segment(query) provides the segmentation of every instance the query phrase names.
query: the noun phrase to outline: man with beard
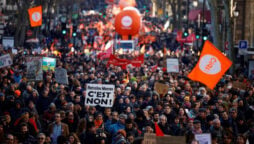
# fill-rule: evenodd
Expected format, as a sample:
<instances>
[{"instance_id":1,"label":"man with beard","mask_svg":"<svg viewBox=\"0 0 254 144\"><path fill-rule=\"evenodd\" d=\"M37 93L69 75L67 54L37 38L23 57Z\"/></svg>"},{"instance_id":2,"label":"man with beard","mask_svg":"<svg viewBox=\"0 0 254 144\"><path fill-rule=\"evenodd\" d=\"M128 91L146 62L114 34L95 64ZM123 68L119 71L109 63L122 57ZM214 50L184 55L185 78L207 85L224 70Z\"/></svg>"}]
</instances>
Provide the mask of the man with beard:
<instances>
[{"instance_id":1,"label":"man with beard","mask_svg":"<svg viewBox=\"0 0 254 144\"><path fill-rule=\"evenodd\" d=\"M20 131L17 136L18 138L19 143L26 144L31 144L36 142L36 140L33 136L29 134L28 127L28 125L26 123L22 123L20 126Z\"/></svg>"},{"instance_id":2,"label":"man with beard","mask_svg":"<svg viewBox=\"0 0 254 144\"><path fill-rule=\"evenodd\" d=\"M153 115L153 122L154 122L158 123L159 121L159 113L157 112L156 111Z\"/></svg>"},{"instance_id":3,"label":"man with beard","mask_svg":"<svg viewBox=\"0 0 254 144\"><path fill-rule=\"evenodd\" d=\"M134 135L134 137L138 137L139 135L138 131L136 129L133 124L132 120L131 119L127 119L125 123L125 129L126 133L130 133Z\"/></svg>"}]
</instances>

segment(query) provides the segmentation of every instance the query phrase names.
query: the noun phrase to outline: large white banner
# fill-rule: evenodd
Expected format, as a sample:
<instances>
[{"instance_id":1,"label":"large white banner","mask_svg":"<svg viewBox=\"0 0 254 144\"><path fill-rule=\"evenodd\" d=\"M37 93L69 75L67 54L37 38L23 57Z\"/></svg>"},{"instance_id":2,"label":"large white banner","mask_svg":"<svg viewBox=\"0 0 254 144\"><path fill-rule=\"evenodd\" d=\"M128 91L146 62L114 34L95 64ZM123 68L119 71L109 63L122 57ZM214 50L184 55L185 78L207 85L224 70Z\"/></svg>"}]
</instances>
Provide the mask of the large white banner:
<instances>
[{"instance_id":1,"label":"large white banner","mask_svg":"<svg viewBox=\"0 0 254 144\"><path fill-rule=\"evenodd\" d=\"M170 72L179 73L179 60L175 58L168 58L167 61L167 72Z\"/></svg>"},{"instance_id":2,"label":"large white banner","mask_svg":"<svg viewBox=\"0 0 254 144\"><path fill-rule=\"evenodd\" d=\"M86 92L85 105L93 106L100 105L102 107L111 107L113 106L114 94L115 87L114 85L98 84L87 84L86 88Z\"/></svg>"},{"instance_id":3,"label":"large white banner","mask_svg":"<svg viewBox=\"0 0 254 144\"><path fill-rule=\"evenodd\" d=\"M1 56L0 59L0 68L12 65L13 63L11 56L8 54Z\"/></svg>"}]
</instances>

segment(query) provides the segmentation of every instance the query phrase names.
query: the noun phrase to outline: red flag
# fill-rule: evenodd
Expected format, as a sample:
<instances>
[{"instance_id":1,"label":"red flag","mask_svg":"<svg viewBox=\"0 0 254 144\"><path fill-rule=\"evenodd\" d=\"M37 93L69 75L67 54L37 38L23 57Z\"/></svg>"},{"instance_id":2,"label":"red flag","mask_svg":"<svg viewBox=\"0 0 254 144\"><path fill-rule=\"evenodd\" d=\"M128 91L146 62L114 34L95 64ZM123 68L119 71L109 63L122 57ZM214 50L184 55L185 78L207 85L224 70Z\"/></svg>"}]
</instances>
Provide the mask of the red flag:
<instances>
[{"instance_id":1,"label":"red flag","mask_svg":"<svg viewBox=\"0 0 254 144\"><path fill-rule=\"evenodd\" d=\"M206 41L203 48L200 58L196 66L195 67L188 76L191 80L198 81L206 85L211 89L213 89L216 85L220 79L224 74L230 67L232 64L232 62L215 47L211 42L207 41Z\"/></svg>"},{"instance_id":2,"label":"red flag","mask_svg":"<svg viewBox=\"0 0 254 144\"><path fill-rule=\"evenodd\" d=\"M98 59L102 60L103 59L110 58L110 56L112 53L113 52L113 48L112 47L108 49L104 52L102 52L97 55Z\"/></svg>"},{"instance_id":3,"label":"red flag","mask_svg":"<svg viewBox=\"0 0 254 144\"><path fill-rule=\"evenodd\" d=\"M156 136L164 136L164 134L156 122L153 124L155 124L155 128Z\"/></svg>"},{"instance_id":4,"label":"red flag","mask_svg":"<svg viewBox=\"0 0 254 144\"><path fill-rule=\"evenodd\" d=\"M35 27L43 25L42 24L42 6L37 6L39 7L35 7L28 9L29 16L30 22L31 27Z\"/></svg>"}]
</instances>

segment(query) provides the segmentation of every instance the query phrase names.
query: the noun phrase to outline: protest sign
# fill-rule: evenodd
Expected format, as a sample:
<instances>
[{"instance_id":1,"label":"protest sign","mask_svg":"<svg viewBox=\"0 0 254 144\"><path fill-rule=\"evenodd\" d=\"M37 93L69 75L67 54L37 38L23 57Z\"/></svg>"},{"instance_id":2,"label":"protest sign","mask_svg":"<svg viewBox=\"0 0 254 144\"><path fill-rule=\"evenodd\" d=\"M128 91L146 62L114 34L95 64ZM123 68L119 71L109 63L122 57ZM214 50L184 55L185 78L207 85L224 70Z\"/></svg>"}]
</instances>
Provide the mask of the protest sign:
<instances>
[{"instance_id":1,"label":"protest sign","mask_svg":"<svg viewBox=\"0 0 254 144\"><path fill-rule=\"evenodd\" d=\"M185 137L183 136L172 136L168 135L160 136L156 136L156 134L152 133L145 133L144 136L144 144L169 144L170 141L170 144L183 144L187 143L185 141Z\"/></svg>"},{"instance_id":2,"label":"protest sign","mask_svg":"<svg viewBox=\"0 0 254 144\"><path fill-rule=\"evenodd\" d=\"M171 72L178 73L179 71L179 60L175 58L171 58L167 59L167 72Z\"/></svg>"},{"instance_id":3,"label":"protest sign","mask_svg":"<svg viewBox=\"0 0 254 144\"><path fill-rule=\"evenodd\" d=\"M159 94L164 96L165 95L168 93L169 87L168 85L157 82L156 82L154 86L154 90L159 93Z\"/></svg>"},{"instance_id":4,"label":"protest sign","mask_svg":"<svg viewBox=\"0 0 254 144\"><path fill-rule=\"evenodd\" d=\"M209 133L204 133L202 134L195 134L195 138L199 143L200 144L212 144L211 138L211 134Z\"/></svg>"},{"instance_id":5,"label":"protest sign","mask_svg":"<svg viewBox=\"0 0 254 144\"><path fill-rule=\"evenodd\" d=\"M153 133L145 133L144 136L144 144L156 144L156 135Z\"/></svg>"},{"instance_id":6,"label":"protest sign","mask_svg":"<svg viewBox=\"0 0 254 144\"><path fill-rule=\"evenodd\" d=\"M56 68L55 71L55 79L57 83L64 84L68 85L68 80L67 73L66 69L62 68Z\"/></svg>"},{"instance_id":7,"label":"protest sign","mask_svg":"<svg viewBox=\"0 0 254 144\"><path fill-rule=\"evenodd\" d=\"M2 44L4 48L14 48L14 37L3 37L2 40Z\"/></svg>"},{"instance_id":8,"label":"protest sign","mask_svg":"<svg viewBox=\"0 0 254 144\"><path fill-rule=\"evenodd\" d=\"M235 81L232 83L232 87L236 89L238 88L241 89L245 90L247 87L246 83L241 82L237 81Z\"/></svg>"},{"instance_id":9,"label":"protest sign","mask_svg":"<svg viewBox=\"0 0 254 144\"><path fill-rule=\"evenodd\" d=\"M102 107L112 107L113 105L114 95L114 91L115 87L114 85L98 84L87 84L86 88L86 92L85 105L93 106L100 105Z\"/></svg>"},{"instance_id":10,"label":"protest sign","mask_svg":"<svg viewBox=\"0 0 254 144\"><path fill-rule=\"evenodd\" d=\"M0 59L0 68L12 65L13 63L11 56L8 54L1 56Z\"/></svg>"},{"instance_id":11,"label":"protest sign","mask_svg":"<svg viewBox=\"0 0 254 144\"><path fill-rule=\"evenodd\" d=\"M40 57L29 57L31 58L27 58L27 74L26 76L28 80L35 81L33 80L38 81L43 80L42 62L42 58Z\"/></svg>"},{"instance_id":12,"label":"protest sign","mask_svg":"<svg viewBox=\"0 0 254 144\"><path fill-rule=\"evenodd\" d=\"M254 76L254 61L252 60L253 61L249 61L249 65L248 74L249 78L253 78Z\"/></svg>"},{"instance_id":13,"label":"protest sign","mask_svg":"<svg viewBox=\"0 0 254 144\"><path fill-rule=\"evenodd\" d=\"M55 69L56 63L56 59L54 58L47 57L43 57L42 65L42 69L45 71L51 70L54 71Z\"/></svg>"},{"instance_id":14,"label":"protest sign","mask_svg":"<svg viewBox=\"0 0 254 144\"><path fill-rule=\"evenodd\" d=\"M162 137L156 137L156 140L157 144L169 144L170 141L170 144L186 144L185 139L185 137L183 136L169 136L166 135Z\"/></svg>"}]
</instances>

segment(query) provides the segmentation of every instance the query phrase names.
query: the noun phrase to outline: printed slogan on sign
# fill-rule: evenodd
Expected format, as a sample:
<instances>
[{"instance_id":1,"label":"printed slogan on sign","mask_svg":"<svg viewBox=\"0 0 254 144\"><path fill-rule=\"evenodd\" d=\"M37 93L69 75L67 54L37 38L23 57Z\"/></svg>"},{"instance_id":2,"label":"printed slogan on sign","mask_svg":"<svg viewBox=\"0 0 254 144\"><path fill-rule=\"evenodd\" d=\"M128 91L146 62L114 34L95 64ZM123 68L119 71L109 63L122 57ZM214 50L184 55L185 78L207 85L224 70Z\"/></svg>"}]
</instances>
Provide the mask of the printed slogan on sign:
<instances>
[{"instance_id":1,"label":"printed slogan on sign","mask_svg":"<svg viewBox=\"0 0 254 144\"><path fill-rule=\"evenodd\" d=\"M87 84L86 91L85 105L93 106L100 105L102 107L111 107L113 106L114 94L115 87L114 85L96 84Z\"/></svg>"}]
</instances>

